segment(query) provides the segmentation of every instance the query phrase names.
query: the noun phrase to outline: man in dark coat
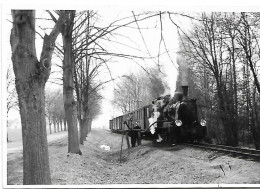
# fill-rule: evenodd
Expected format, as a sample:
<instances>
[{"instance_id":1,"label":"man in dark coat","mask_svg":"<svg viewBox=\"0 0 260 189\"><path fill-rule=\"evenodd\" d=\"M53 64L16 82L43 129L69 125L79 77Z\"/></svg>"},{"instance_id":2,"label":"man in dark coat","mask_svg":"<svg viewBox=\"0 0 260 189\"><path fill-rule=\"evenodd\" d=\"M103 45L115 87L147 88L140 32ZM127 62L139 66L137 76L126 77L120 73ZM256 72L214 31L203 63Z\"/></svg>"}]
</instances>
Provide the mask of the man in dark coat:
<instances>
[{"instance_id":1,"label":"man in dark coat","mask_svg":"<svg viewBox=\"0 0 260 189\"><path fill-rule=\"evenodd\" d=\"M137 146L141 145L141 132L136 129L141 129L140 125L137 121L135 125L133 128L134 129L130 131L131 143L132 147L135 147L137 141Z\"/></svg>"}]
</instances>

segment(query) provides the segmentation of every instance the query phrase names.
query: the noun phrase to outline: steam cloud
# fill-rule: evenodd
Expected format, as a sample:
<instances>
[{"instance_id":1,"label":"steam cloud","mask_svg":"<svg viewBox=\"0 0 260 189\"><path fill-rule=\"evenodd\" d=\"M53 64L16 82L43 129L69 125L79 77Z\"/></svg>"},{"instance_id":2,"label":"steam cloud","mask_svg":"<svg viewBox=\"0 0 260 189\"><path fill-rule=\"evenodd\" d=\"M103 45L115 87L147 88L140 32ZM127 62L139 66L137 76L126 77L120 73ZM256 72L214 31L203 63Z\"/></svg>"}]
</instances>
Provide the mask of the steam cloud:
<instances>
[{"instance_id":1,"label":"steam cloud","mask_svg":"<svg viewBox=\"0 0 260 189\"><path fill-rule=\"evenodd\" d=\"M179 66L180 82L181 86L188 86L188 82L189 84L188 80L189 70L189 66L185 61L183 58L178 57L177 60Z\"/></svg>"}]
</instances>

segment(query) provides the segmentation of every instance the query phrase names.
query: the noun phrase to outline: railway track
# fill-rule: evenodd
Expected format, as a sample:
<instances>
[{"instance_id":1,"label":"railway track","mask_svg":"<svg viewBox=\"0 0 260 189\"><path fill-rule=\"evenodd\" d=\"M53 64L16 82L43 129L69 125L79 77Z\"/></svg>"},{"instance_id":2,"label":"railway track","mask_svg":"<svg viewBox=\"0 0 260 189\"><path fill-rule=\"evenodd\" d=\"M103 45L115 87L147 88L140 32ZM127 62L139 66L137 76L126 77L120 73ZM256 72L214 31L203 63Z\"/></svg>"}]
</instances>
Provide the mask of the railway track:
<instances>
[{"instance_id":1,"label":"railway track","mask_svg":"<svg viewBox=\"0 0 260 189\"><path fill-rule=\"evenodd\" d=\"M185 145L197 148L199 148L216 151L230 155L234 156L235 157L252 160L260 161L260 150L247 149L243 148L234 147L221 145L217 145L202 143L185 143Z\"/></svg>"}]
</instances>

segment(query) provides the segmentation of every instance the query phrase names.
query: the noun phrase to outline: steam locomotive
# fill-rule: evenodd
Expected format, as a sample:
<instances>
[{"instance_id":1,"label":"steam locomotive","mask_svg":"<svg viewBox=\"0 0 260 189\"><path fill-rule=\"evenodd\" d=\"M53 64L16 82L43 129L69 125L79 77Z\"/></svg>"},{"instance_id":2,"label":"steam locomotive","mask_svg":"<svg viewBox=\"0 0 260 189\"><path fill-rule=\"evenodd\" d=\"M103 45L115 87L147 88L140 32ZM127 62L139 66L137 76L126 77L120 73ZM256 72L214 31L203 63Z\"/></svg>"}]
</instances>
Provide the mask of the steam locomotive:
<instances>
[{"instance_id":1,"label":"steam locomotive","mask_svg":"<svg viewBox=\"0 0 260 189\"><path fill-rule=\"evenodd\" d=\"M196 99L188 99L188 86L182 86L182 92L176 92L174 97L167 95L156 99L152 101L152 104L141 107L131 112L125 114L121 116L115 118L109 121L109 127L112 132L122 132L126 130L135 130L136 126L141 129L136 129L143 134L141 135L146 135L153 136L159 142L168 142L172 143L191 142L200 140L204 139L207 135L207 130L206 123L205 119L199 118L196 101Z\"/></svg>"}]
</instances>

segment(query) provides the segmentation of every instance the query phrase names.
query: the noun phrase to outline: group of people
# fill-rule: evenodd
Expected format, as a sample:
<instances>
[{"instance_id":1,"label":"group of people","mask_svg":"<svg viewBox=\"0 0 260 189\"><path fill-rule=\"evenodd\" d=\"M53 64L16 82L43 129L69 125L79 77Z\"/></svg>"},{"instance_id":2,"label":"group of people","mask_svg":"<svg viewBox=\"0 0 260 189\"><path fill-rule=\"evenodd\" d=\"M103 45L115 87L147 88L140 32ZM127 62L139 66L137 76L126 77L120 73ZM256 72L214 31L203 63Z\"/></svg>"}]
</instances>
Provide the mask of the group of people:
<instances>
[{"instance_id":1,"label":"group of people","mask_svg":"<svg viewBox=\"0 0 260 189\"><path fill-rule=\"evenodd\" d=\"M141 145L141 140L142 140L140 123L138 122L134 123L136 124L132 123L133 121L132 117L131 119L130 117L130 122L131 126L129 127L128 125L129 129L129 135L131 139L131 146L133 147ZM125 122L123 123L127 125L127 122Z\"/></svg>"},{"instance_id":2,"label":"group of people","mask_svg":"<svg viewBox=\"0 0 260 189\"><path fill-rule=\"evenodd\" d=\"M153 108L153 114L148 120L150 125L152 125L150 128L151 133L154 134L155 132L155 128L157 127L157 123L155 123L156 121L161 120L166 120L170 121L177 120L178 118L178 110L183 97L183 94L179 92L176 92L173 98L170 98L170 95L165 95L167 96L157 98L157 99L152 102Z\"/></svg>"}]
</instances>

